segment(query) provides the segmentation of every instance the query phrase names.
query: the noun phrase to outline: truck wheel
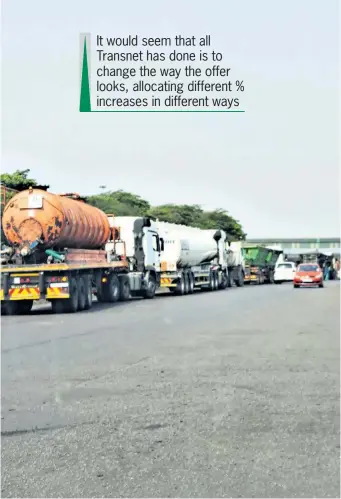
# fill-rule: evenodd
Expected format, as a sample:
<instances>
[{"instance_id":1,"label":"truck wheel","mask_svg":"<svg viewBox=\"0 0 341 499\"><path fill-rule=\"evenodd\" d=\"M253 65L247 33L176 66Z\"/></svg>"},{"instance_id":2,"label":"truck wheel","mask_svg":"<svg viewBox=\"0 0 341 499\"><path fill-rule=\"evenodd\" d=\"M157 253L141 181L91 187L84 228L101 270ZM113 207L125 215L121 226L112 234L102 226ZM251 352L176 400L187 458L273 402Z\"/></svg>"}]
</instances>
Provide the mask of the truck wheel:
<instances>
[{"instance_id":1,"label":"truck wheel","mask_svg":"<svg viewBox=\"0 0 341 499\"><path fill-rule=\"evenodd\" d=\"M52 301L51 299L52 312L55 314L64 313L64 299L53 299Z\"/></svg>"},{"instance_id":2,"label":"truck wheel","mask_svg":"<svg viewBox=\"0 0 341 499\"><path fill-rule=\"evenodd\" d=\"M24 315L29 314L33 306L33 300L24 300L22 301L9 301L2 304L1 309L2 314L11 316L18 315Z\"/></svg>"},{"instance_id":3,"label":"truck wheel","mask_svg":"<svg viewBox=\"0 0 341 499\"><path fill-rule=\"evenodd\" d=\"M183 277L184 283L184 293L185 295L189 294L189 285L190 285L189 281L189 277L188 273L185 272Z\"/></svg>"},{"instance_id":4,"label":"truck wheel","mask_svg":"<svg viewBox=\"0 0 341 499\"><path fill-rule=\"evenodd\" d=\"M219 288L219 276L217 271L215 271L213 275L214 277L214 290L218 290Z\"/></svg>"},{"instance_id":5,"label":"truck wheel","mask_svg":"<svg viewBox=\"0 0 341 499\"><path fill-rule=\"evenodd\" d=\"M17 302L17 314L20 315L24 315L29 314L32 309L33 305L33 300L23 300L25 301L21 301Z\"/></svg>"},{"instance_id":6,"label":"truck wheel","mask_svg":"<svg viewBox=\"0 0 341 499\"><path fill-rule=\"evenodd\" d=\"M220 289L222 289L222 290L227 288L228 283L228 279L225 271L223 272L222 273L222 282L220 284Z\"/></svg>"},{"instance_id":7,"label":"truck wheel","mask_svg":"<svg viewBox=\"0 0 341 499\"><path fill-rule=\"evenodd\" d=\"M189 285L189 294L193 294L194 292L194 278L191 272L188 273Z\"/></svg>"},{"instance_id":8,"label":"truck wheel","mask_svg":"<svg viewBox=\"0 0 341 499\"><path fill-rule=\"evenodd\" d=\"M84 276L80 276L78 280L78 310L81 311L85 310L86 300L86 289L85 280Z\"/></svg>"},{"instance_id":9,"label":"truck wheel","mask_svg":"<svg viewBox=\"0 0 341 499\"><path fill-rule=\"evenodd\" d=\"M236 282L237 287L241 287L244 286L244 275L241 269L239 269L238 272L238 274Z\"/></svg>"},{"instance_id":10,"label":"truck wheel","mask_svg":"<svg viewBox=\"0 0 341 499\"><path fill-rule=\"evenodd\" d=\"M120 301L128 301L130 298L130 289L129 280L127 276L121 276L120 279Z\"/></svg>"},{"instance_id":11,"label":"truck wheel","mask_svg":"<svg viewBox=\"0 0 341 499\"><path fill-rule=\"evenodd\" d=\"M2 305L2 309L1 310L4 315L13 316L18 314L19 307L18 306L18 301L7 301Z\"/></svg>"},{"instance_id":12,"label":"truck wheel","mask_svg":"<svg viewBox=\"0 0 341 499\"><path fill-rule=\"evenodd\" d=\"M215 279L214 274L215 273L211 272L209 278L209 291L214 291L215 289Z\"/></svg>"},{"instance_id":13,"label":"truck wheel","mask_svg":"<svg viewBox=\"0 0 341 499\"><path fill-rule=\"evenodd\" d=\"M87 310L91 309L92 308L93 300L92 283L92 279L91 276L84 276L85 288L85 305L84 309Z\"/></svg>"},{"instance_id":14,"label":"truck wheel","mask_svg":"<svg viewBox=\"0 0 341 499\"><path fill-rule=\"evenodd\" d=\"M152 275L150 275L148 280L147 287L148 288L143 291L143 297L147 299L153 299L155 295L156 291L156 281L154 276Z\"/></svg>"},{"instance_id":15,"label":"truck wheel","mask_svg":"<svg viewBox=\"0 0 341 499\"><path fill-rule=\"evenodd\" d=\"M79 280L74 277L73 276L70 280L69 285L69 291L70 297L67 299L61 299L62 304L63 312L68 313L73 313L77 312L78 308L79 292L78 281Z\"/></svg>"},{"instance_id":16,"label":"truck wheel","mask_svg":"<svg viewBox=\"0 0 341 499\"><path fill-rule=\"evenodd\" d=\"M184 278L182 274L178 279L178 280L175 293L178 295L184 295L185 289Z\"/></svg>"},{"instance_id":17,"label":"truck wheel","mask_svg":"<svg viewBox=\"0 0 341 499\"><path fill-rule=\"evenodd\" d=\"M120 297L120 285L118 277L114 273L110 273L112 274L109 274L108 279L103 288L104 293L103 293L105 302L114 303L118 301Z\"/></svg>"}]
</instances>

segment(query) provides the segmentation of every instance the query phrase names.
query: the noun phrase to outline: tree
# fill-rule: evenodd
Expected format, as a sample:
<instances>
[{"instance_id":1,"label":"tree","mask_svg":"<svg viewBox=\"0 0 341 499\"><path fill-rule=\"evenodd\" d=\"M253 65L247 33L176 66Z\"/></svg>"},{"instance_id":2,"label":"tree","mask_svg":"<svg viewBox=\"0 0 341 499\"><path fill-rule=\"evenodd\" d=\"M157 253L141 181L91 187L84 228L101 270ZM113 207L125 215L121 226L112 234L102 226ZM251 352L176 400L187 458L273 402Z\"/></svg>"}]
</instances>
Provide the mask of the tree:
<instances>
[{"instance_id":1,"label":"tree","mask_svg":"<svg viewBox=\"0 0 341 499\"><path fill-rule=\"evenodd\" d=\"M240 223L232 217L223 209L219 209L212 211L203 211L199 205L182 205L168 204L151 208L148 214L162 221L196 227L203 229L220 229L225 231L231 239L236 239L238 240L245 239L246 235L244 232Z\"/></svg>"},{"instance_id":2,"label":"tree","mask_svg":"<svg viewBox=\"0 0 341 499\"><path fill-rule=\"evenodd\" d=\"M233 239L238 240L245 239L246 235L239 221L230 216L227 211L220 209L209 211L205 211L198 205L186 205L166 204L152 207L149 202L145 200L138 195L120 190L115 191L110 191L87 197L88 203L99 208L107 214L113 214L117 216L150 216L161 221L206 229L222 229ZM5 173L0 176L1 181L7 188L19 190L27 189L29 187L47 188L50 186L42 186L38 185L36 180L28 177L30 170L18 170L12 174Z\"/></svg>"},{"instance_id":3,"label":"tree","mask_svg":"<svg viewBox=\"0 0 341 499\"><path fill-rule=\"evenodd\" d=\"M203 213L203 211L199 205L183 205L167 204L154 207L149 210L148 215L156 219L159 219L166 222L184 225L197 227Z\"/></svg>"},{"instance_id":4,"label":"tree","mask_svg":"<svg viewBox=\"0 0 341 499\"><path fill-rule=\"evenodd\" d=\"M121 216L145 216L150 208L150 204L139 196L131 193L120 190L118 191L101 193L101 194L88 197L87 200L90 204L99 208L106 213Z\"/></svg>"},{"instance_id":5,"label":"tree","mask_svg":"<svg viewBox=\"0 0 341 499\"><path fill-rule=\"evenodd\" d=\"M203 212L199 227L205 229L220 229L225 231L232 239L243 240L246 238L246 234L243 230L240 222L236 220L228 214L229 213L222 209L216 209L218 210Z\"/></svg>"},{"instance_id":6,"label":"tree","mask_svg":"<svg viewBox=\"0 0 341 499\"><path fill-rule=\"evenodd\" d=\"M0 180L6 187L19 190L28 189L26 188L37 186L37 180L27 177L31 169L27 169L25 170L16 170L13 174L5 173L0 175Z\"/></svg>"}]
</instances>

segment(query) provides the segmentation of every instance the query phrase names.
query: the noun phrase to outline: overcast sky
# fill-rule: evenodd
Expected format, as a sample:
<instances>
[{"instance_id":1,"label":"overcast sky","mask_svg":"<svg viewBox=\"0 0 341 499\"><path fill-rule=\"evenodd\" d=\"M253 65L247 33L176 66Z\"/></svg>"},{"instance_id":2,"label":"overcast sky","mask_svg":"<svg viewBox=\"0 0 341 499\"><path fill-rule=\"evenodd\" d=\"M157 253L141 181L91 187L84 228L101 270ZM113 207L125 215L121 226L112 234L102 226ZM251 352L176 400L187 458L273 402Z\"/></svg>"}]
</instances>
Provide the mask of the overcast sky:
<instances>
[{"instance_id":1,"label":"overcast sky","mask_svg":"<svg viewBox=\"0 0 341 499\"><path fill-rule=\"evenodd\" d=\"M200 204L205 208L224 208L240 221L250 237L278 237L339 236L339 167L338 88L340 84L338 69L338 0L238 0L177 0L167 1L151 0L123 2L112 0L3 0L2 32L3 56L3 97L2 172L30 168L33 177L51 186L50 191L75 191L85 194L97 193L101 184L112 190L122 189L139 194L153 204L176 203ZM109 36L174 36L178 34L193 36L211 35L212 48L224 53L224 62L238 79L243 79L245 88L242 98L245 114L223 113L165 114L79 113L79 36L81 32Z\"/></svg>"}]
</instances>

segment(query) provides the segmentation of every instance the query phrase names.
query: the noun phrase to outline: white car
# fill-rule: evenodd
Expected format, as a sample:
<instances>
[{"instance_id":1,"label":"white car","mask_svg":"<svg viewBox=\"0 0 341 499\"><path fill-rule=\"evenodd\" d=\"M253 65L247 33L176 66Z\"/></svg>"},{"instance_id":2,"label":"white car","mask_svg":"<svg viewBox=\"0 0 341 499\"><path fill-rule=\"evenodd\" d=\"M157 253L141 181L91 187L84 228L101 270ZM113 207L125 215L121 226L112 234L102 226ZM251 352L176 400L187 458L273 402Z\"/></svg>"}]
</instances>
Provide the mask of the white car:
<instances>
[{"instance_id":1,"label":"white car","mask_svg":"<svg viewBox=\"0 0 341 499\"><path fill-rule=\"evenodd\" d=\"M283 282L292 282L293 280L296 269L296 267L295 263L291 262L281 262L276 265L274 275L274 281L276 284L280 284Z\"/></svg>"}]
</instances>

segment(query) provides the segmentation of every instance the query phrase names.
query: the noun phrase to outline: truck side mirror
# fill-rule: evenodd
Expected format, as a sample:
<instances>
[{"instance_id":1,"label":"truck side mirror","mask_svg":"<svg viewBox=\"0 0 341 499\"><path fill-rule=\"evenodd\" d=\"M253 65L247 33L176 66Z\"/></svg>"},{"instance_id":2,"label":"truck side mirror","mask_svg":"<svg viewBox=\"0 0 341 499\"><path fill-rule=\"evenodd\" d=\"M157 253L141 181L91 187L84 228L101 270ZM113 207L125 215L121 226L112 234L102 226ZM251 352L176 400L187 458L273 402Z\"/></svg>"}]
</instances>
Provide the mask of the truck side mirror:
<instances>
[{"instance_id":1,"label":"truck side mirror","mask_svg":"<svg viewBox=\"0 0 341 499\"><path fill-rule=\"evenodd\" d=\"M164 250L164 239L162 238L160 238L160 249L162 253Z\"/></svg>"}]
</instances>

